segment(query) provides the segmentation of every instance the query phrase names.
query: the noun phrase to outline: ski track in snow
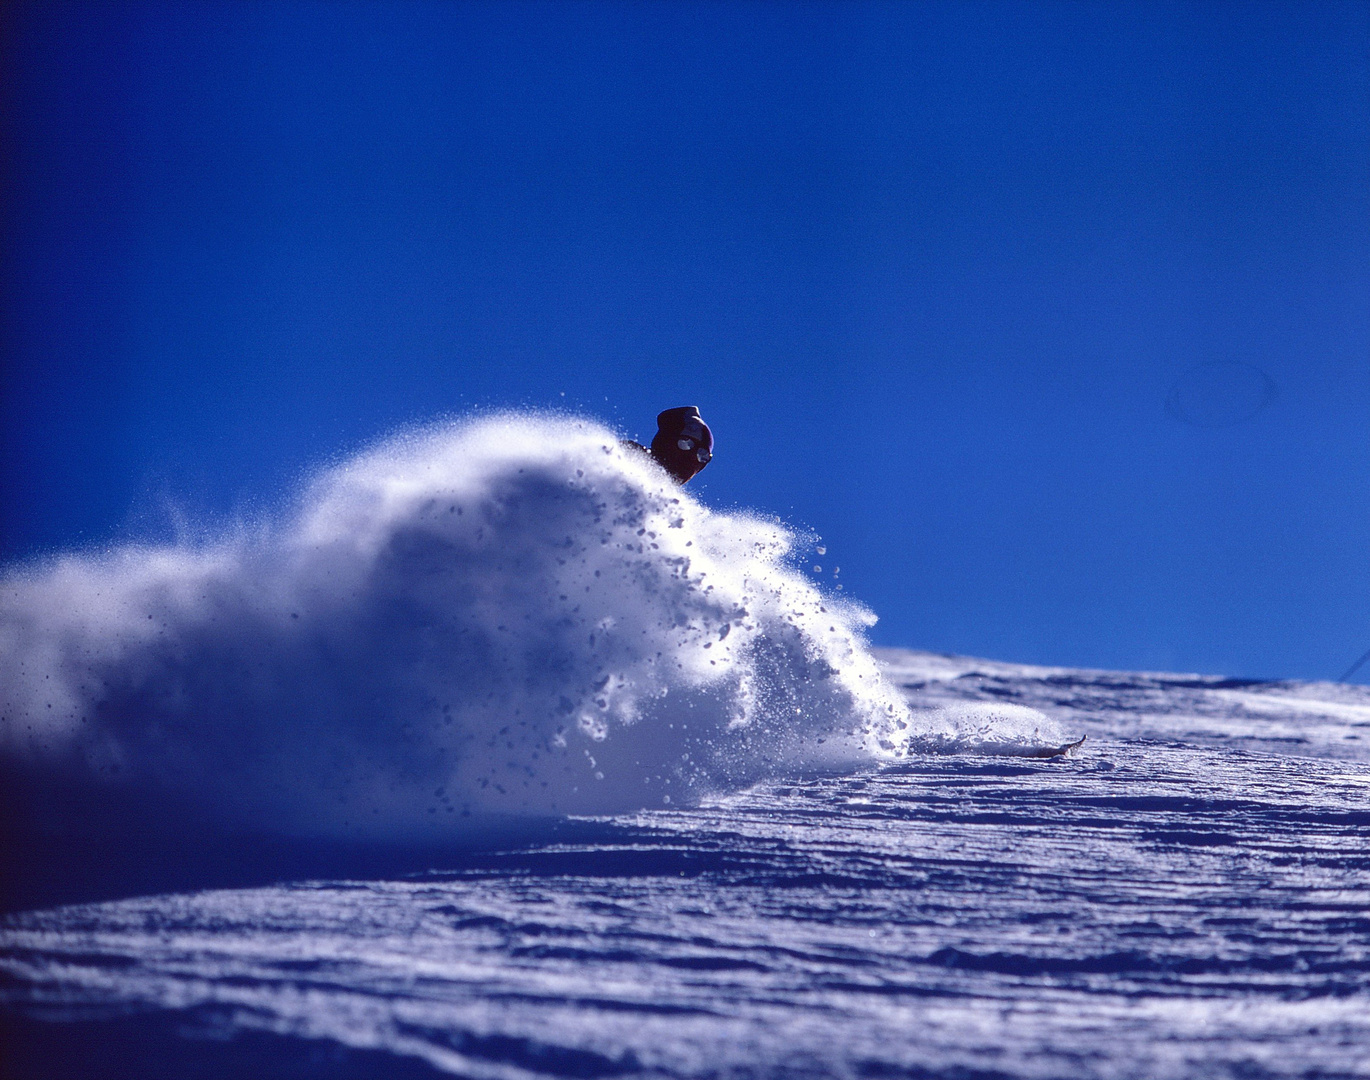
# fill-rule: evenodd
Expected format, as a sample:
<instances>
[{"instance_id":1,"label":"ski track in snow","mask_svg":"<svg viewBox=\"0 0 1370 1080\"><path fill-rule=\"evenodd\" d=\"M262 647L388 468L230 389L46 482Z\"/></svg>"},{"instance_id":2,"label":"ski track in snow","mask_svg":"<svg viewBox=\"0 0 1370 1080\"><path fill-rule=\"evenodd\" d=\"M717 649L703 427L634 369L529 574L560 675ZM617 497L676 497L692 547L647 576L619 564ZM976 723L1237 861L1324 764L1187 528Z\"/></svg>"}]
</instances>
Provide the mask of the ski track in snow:
<instances>
[{"instance_id":1,"label":"ski track in snow","mask_svg":"<svg viewBox=\"0 0 1370 1080\"><path fill-rule=\"evenodd\" d=\"M915 717L994 716L993 705L1036 709L1086 744L1056 760L933 753L829 776L771 780L697 806L574 820L555 841L461 854L432 871L384 880L324 881L153 896L11 914L0 929L0 991L9 1019L15 1075L53 1075L53 1061L98 1062L86 1075L212 1076L729 1077L1346 1077L1370 1075L1370 689L1354 686L1044 668L900 650L876 650L889 680L903 692Z\"/></svg>"}]
</instances>

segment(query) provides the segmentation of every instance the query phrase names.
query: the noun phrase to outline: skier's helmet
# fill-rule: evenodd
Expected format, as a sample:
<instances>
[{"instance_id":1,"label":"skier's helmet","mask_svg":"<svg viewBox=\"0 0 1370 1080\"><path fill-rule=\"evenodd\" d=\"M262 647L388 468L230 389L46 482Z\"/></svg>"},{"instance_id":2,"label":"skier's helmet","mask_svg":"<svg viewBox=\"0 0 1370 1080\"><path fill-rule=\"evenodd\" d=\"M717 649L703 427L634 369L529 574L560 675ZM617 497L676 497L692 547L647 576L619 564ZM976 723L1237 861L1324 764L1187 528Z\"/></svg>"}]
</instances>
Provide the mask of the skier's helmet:
<instances>
[{"instance_id":1,"label":"skier's helmet","mask_svg":"<svg viewBox=\"0 0 1370 1080\"><path fill-rule=\"evenodd\" d=\"M658 415L658 431L651 444L651 455L682 484L707 466L712 457L713 439L711 432L700 416L698 408L693 405L665 410Z\"/></svg>"}]
</instances>

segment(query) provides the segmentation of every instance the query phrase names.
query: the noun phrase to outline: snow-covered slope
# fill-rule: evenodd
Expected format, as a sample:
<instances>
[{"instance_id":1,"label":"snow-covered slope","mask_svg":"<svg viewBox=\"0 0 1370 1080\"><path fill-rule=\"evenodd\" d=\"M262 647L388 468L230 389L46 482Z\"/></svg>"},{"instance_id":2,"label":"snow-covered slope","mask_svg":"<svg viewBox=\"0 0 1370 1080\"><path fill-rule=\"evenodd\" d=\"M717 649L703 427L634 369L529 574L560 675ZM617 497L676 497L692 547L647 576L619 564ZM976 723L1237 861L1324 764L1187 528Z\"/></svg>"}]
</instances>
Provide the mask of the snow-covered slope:
<instances>
[{"instance_id":1,"label":"snow-covered slope","mask_svg":"<svg viewBox=\"0 0 1370 1080\"><path fill-rule=\"evenodd\" d=\"M1370 694L1364 687L1035 667L901 650L880 650L879 662L929 729L968 732L917 753L839 773L797 773L680 806L564 822L550 835L499 850L435 852L428 872L200 890L13 914L0 925L0 1027L14 1077L345 1077L531 1080L547 1077L914 1077L923 1080L1155 1080L1365 1077L1370 1071L1370 766L1365 763ZM1063 757L1033 759L1030 733L1052 727L1089 740Z\"/></svg>"}]
</instances>

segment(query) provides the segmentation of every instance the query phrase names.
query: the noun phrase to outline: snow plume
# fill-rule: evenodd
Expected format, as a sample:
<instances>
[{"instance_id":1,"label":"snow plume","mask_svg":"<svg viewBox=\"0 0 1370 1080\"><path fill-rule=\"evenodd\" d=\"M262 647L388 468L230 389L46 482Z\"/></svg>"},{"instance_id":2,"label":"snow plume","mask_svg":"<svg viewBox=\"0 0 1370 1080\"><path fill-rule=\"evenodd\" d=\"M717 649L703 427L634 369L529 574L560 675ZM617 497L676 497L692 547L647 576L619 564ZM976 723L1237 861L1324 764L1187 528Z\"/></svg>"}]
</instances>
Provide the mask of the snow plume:
<instances>
[{"instance_id":1,"label":"snow plume","mask_svg":"<svg viewBox=\"0 0 1370 1080\"><path fill-rule=\"evenodd\" d=\"M120 788L169 792L237 825L308 835L433 838L486 815L600 813L677 803L786 771L841 768L902 752L909 736L909 713L860 639L870 614L822 593L786 561L793 537L776 522L709 511L673 483L651 460L596 423L566 418L504 416L430 428L378 447L316 477L292 513L257 530L210 544L122 548L97 555L71 555L7 574L0 589L0 751L8 769Z\"/></svg>"}]
</instances>

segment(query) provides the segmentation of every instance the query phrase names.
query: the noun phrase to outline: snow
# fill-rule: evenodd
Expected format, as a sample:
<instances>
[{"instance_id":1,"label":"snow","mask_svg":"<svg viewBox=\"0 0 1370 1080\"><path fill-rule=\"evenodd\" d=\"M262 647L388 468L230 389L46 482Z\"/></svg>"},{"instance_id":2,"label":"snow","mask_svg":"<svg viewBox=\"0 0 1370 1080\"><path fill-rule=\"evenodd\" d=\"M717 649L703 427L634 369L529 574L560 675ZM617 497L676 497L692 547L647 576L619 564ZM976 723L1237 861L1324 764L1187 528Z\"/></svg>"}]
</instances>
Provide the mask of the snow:
<instances>
[{"instance_id":1,"label":"snow","mask_svg":"<svg viewBox=\"0 0 1370 1080\"><path fill-rule=\"evenodd\" d=\"M3 815L0 1023L7 1077L599 1077L1242 1078L1370 1075L1370 688L1171 673L1086 671L866 646L871 614L804 576L801 541L778 521L705 508L602 426L577 418L517 415L419 429L322 471L284 511L220 537L72 554L5 572L0 583L0 811Z\"/></svg>"},{"instance_id":2,"label":"snow","mask_svg":"<svg viewBox=\"0 0 1370 1080\"><path fill-rule=\"evenodd\" d=\"M308 1069L324 1046L347 1075L559 1076L1322 1077L1370 1075L1370 892L1369 689L1325 683L1240 683L1209 676L1044 668L902 650L878 650L881 665L914 714L1038 716L1087 742L1062 757L1044 760L946 749L819 775L798 772L684 806L569 820L542 836L494 850L457 849L406 874L182 891L10 914L0 932L0 966L17 1067L38 1075L53 1056L81 1052L122 1076L107 1047L139 1044L139 1076L209 1068L238 1046L258 1076Z\"/></svg>"}]
</instances>

